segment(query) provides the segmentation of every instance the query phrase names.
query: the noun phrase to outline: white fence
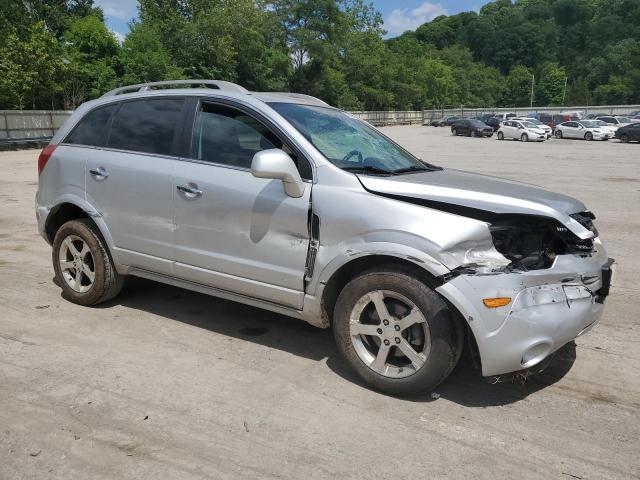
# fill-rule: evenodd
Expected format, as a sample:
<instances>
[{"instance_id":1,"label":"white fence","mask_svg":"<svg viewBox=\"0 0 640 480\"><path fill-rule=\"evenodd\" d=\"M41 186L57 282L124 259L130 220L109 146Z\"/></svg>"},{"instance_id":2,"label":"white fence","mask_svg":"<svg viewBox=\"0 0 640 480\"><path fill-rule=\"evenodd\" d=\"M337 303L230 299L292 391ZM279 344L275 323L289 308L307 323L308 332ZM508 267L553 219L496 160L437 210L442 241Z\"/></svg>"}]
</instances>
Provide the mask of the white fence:
<instances>
[{"instance_id":1,"label":"white fence","mask_svg":"<svg viewBox=\"0 0 640 480\"><path fill-rule=\"evenodd\" d=\"M518 115L524 115L535 112L557 114L564 112L580 112L584 115L598 113L609 115L616 114L621 115L640 110L640 105L610 105L606 106L585 106L514 108L473 108L462 106L455 108L437 109L414 111L355 111L351 114L376 126L420 124L424 125L447 116L473 117L487 113L514 113ZM48 111L42 110L24 111L0 110L0 144L25 143L48 140L72 113L72 111Z\"/></svg>"},{"instance_id":2,"label":"white fence","mask_svg":"<svg viewBox=\"0 0 640 480\"><path fill-rule=\"evenodd\" d=\"M71 111L50 111L38 110L24 111L0 110L0 142L5 143L17 143L41 140L50 138L71 114Z\"/></svg>"}]
</instances>

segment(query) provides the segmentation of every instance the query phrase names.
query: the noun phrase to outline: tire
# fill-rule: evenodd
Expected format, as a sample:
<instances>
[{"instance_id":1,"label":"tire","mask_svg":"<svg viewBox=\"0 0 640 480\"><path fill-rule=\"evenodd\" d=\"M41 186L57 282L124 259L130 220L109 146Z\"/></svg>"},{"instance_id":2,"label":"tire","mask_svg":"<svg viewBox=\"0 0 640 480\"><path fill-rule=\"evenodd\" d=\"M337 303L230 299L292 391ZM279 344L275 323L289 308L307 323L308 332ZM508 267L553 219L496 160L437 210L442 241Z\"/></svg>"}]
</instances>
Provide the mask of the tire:
<instances>
[{"instance_id":1,"label":"tire","mask_svg":"<svg viewBox=\"0 0 640 480\"><path fill-rule=\"evenodd\" d=\"M56 279L66 298L76 304L87 306L95 305L112 299L119 293L123 285L124 277L118 274L114 266L110 255L95 224L88 219L69 220L57 230L53 243L52 258Z\"/></svg>"},{"instance_id":2,"label":"tire","mask_svg":"<svg viewBox=\"0 0 640 480\"><path fill-rule=\"evenodd\" d=\"M453 136L457 136L458 135L457 131L458 130L454 128L453 127L451 131Z\"/></svg>"},{"instance_id":3,"label":"tire","mask_svg":"<svg viewBox=\"0 0 640 480\"><path fill-rule=\"evenodd\" d=\"M528 142L529 140L529 138L527 134L525 133L524 135L523 133L520 139L522 142Z\"/></svg>"},{"instance_id":4,"label":"tire","mask_svg":"<svg viewBox=\"0 0 640 480\"><path fill-rule=\"evenodd\" d=\"M629 141L629 136L626 134L622 134L620 137L620 141L624 143L628 143Z\"/></svg>"},{"instance_id":5,"label":"tire","mask_svg":"<svg viewBox=\"0 0 640 480\"><path fill-rule=\"evenodd\" d=\"M593 134L590 132L586 132L584 138L587 141L592 141L593 139Z\"/></svg>"},{"instance_id":6,"label":"tire","mask_svg":"<svg viewBox=\"0 0 640 480\"><path fill-rule=\"evenodd\" d=\"M562 139L563 137L563 135L561 131L560 130L556 130L555 135L557 139Z\"/></svg>"},{"instance_id":7,"label":"tire","mask_svg":"<svg viewBox=\"0 0 640 480\"><path fill-rule=\"evenodd\" d=\"M467 132L467 136L470 137L475 137L475 131L471 130L470 130Z\"/></svg>"},{"instance_id":8,"label":"tire","mask_svg":"<svg viewBox=\"0 0 640 480\"><path fill-rule=\"evenodd\" d=\"M461 352L461 333L445 303L436 293L410 273L395 268L381 268L363 273L349 282L340 293L335 307L333 319L333 332L339 351L345 360L367 384L377 390L396 395L412 394L432 390L449 375L457 363ZM413 319L415 323L403 326L402 321L407 318ZM366 322L351 322L351 317L360 319ZM382 306L382 314L378 314L380 302Z\"/></svg>"},{"instance_id":9,"label":"tire","mask_svg":"<svg viewBox=\"0 0 640 480\"><path fill-rule=\"evenodd\" d=\"M500 140L504 140L504 136L503 132L498 132L497 135L497 139Z\"/></svg>"}]
</instances>

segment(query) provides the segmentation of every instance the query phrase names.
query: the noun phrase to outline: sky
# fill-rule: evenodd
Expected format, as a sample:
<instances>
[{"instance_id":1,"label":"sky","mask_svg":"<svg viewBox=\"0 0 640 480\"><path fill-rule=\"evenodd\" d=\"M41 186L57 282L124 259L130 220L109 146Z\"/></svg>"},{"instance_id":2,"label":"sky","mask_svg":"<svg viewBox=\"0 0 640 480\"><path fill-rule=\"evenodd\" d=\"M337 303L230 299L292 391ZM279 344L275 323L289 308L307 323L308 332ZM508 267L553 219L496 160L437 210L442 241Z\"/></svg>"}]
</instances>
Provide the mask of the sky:
<instances>
[{"instance_id":1,"label":"sky","mask_svg":"<svg viewBox=\"0 0 640 480\"><path fill-rule=\"evenodd\" d=\"M477 10L489 0L435 0L431 1L413 0L371 0L384 17L384 27L388 32L387 37L394 37L407 30L413 30L420 25L440 15L450 15L465 11ZM137 17L137 0L95 0L96 4L102 7L109 27L121 41L128 31L128 23Z\"/></svg>"}]
</instances>

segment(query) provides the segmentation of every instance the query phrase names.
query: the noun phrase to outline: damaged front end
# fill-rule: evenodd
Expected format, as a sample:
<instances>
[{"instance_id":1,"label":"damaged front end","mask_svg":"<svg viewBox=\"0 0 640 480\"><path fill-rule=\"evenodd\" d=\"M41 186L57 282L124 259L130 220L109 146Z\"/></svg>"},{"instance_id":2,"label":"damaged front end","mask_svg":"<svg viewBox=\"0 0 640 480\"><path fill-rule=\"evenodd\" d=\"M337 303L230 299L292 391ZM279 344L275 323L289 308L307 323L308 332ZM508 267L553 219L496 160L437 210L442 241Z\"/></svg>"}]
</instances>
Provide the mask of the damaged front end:
<instances>
[{"instance_id":1,"label":"damaged front end","mask_svg":"<svg viewBox=\"0 0 640 480\"><path fill-rule=\"evenodd\" d=\"M603 304L611 283L613 260L608 258L593 224L594 216L590 211L570 215L574 220L591 233L590 238L581 238L555 219L525 215L496 215L486 219L492 242L477 242L471 245L459 244L448 252L460 263L443 281L437 291L453 304L463 315L474 334L481 358L483 376L493 376L538 367L554 352L568 342L592 328L602 315Z\"/></svg>"}]
</instances>

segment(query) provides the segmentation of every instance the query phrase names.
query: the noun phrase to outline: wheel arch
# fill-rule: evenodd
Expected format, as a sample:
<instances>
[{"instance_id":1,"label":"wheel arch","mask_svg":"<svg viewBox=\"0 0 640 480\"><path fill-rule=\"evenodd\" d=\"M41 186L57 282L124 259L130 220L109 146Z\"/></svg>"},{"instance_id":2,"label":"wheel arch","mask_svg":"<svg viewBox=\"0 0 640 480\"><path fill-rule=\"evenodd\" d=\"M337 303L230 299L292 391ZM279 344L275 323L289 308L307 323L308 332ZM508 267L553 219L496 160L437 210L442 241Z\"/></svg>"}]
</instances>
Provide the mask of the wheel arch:
<instances>
[{"instance_id":1,"label":"wheel arch","mask_svg":"<svg viewBox=\"0 0 640 480\"><path fill-rule=\"evenodd\" d=\"M44 231L47 241L52 244L56 233L63 224L71 220L83 218L89 219L96 227L98 232L108 249L109 253L117 266L118 263L114 254L113 241L106 224L101 214L96 211L91 205L81 199L71 198L63 198L51 208L44 223Z\"/></svg>"}]
</instances>

